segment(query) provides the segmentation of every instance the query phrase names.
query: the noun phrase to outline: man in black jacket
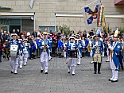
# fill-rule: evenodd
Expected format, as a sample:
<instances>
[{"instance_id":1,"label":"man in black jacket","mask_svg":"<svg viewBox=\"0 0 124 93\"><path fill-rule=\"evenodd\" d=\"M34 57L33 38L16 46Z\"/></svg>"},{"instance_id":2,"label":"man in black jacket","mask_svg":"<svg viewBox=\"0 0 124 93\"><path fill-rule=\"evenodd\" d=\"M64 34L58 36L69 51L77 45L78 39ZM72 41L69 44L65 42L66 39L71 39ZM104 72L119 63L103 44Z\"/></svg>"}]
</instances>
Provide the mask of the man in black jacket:
<instances>
[{"instance_id":1,"label":"man in black jacket","mask_svg":"<svg viewBox=\"0 0 124 93\"><path fill-rule=\"evenodd\" d=\"M4 31L2 36L2 40L4 43L7 39L8 40L9 37L7 33L5 32L7 31Z\"/></svg>"},{"instance_id":2,"label":"man in black jacket","mask_svg":"<svg viewBox=\"0 0 124 93\"><path fill-rule=\"evenodd\" d=\"M32 34L34 37L35 39L37 36L37 31L35 29L34 32Z\"/></svg>"}]
</instances>

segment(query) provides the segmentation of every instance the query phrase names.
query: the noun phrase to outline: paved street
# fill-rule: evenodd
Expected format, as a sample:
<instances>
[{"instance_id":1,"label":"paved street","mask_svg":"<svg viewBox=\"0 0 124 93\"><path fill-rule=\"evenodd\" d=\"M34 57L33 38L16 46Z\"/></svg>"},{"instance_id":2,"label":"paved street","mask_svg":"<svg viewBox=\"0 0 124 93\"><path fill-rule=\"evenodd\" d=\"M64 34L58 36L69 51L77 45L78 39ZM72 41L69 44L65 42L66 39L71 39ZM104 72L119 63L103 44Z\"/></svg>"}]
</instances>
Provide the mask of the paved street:
<instances>
[{"instance_id":1,"label":"paved street","mask_svg":"<svg viewBox=\"0 0 124 93\"><path fill-rule=\"evenodd\" d=\"M67 72L66 60L63 58L53 58L49 63L49 74L46 74L40 73L40 64L39 59L30 60L28 61L28 65L24 67L24 65L22 69L19 69L18 74L16 75L10 73L10 67L9 62L5 60L4 62L0 63L0 93L120 93L124 91L124 72L120 71L119 74L119 82L113 83L107 80L111 77L111 71L109 67L109 63L104 61L107 59L105 58L103 58L103 62L102 66L101 75L99 74L94 75L93 66L93 64L90 64L91 58L87 57L83 57L82 60L81 65L77 66L76 73L75 77L68 73Z\"/></svg>"}]
</instances>

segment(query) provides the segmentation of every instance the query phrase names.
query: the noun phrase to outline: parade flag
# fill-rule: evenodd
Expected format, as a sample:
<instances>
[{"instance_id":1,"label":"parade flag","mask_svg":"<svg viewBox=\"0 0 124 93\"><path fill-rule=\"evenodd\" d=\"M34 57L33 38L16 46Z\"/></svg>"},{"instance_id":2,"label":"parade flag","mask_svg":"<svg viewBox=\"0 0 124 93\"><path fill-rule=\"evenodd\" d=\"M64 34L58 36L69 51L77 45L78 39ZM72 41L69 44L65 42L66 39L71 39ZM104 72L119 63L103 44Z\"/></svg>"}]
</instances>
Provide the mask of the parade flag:
<instances>
[{"instance_id":1,"label":"parade flag","mask_svg":"<svg viewBox=\"0 0 124 93\"><path fill-rule=\"evenodd\" d=\"M35 0L30 0L30 7L32 10L34 3Z\"/></svg>"},{"instance_id":2,"label":"parade flag","mask_svg":"<svg viewBox=\"0 0 124 93\"><path fill-rule=\"evenodd\" d=\"M97 21L97 25L98 27L102 27L105 26L105 19L104 6L102 4L99 8Z\"/></svg>"},{"instance_id":3,"label":"parade flag","mask_svg":"<svg viewBox=\"0 0 124 93\"><path fill-rule=\"evenodd\" d=\"M89 25L95 22L97 22L97 18L99 7L99 5L90 5L92 6L88 6L84 7L84 9L86 17L87 24Z\"/></svg>"}]
</instances>

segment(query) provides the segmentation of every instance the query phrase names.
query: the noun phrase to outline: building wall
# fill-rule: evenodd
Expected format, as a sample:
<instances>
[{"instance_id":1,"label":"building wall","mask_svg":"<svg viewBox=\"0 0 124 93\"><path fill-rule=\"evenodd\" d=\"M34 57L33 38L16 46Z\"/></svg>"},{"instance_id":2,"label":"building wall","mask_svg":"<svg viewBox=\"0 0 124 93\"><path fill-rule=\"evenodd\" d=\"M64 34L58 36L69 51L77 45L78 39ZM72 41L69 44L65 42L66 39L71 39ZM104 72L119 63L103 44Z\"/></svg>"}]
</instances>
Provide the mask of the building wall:
<instances>
[{"instance_id":1,"label":"building wall","mask_svg":"<svg viewBox=\"0 0 124 93\"><path fill-rule=\"evenodd\" d=\"M55 24L55 12L61 12L78 13L82 13L82 12L81 8L87 4L95 0L35 0L33 8L31 10L29 6L30 0L0 0L0 6L7 7L9 7L13 9L9 12L35 12L36 14L36 29L40 29L37 27L42 26L54 26ZM60 25L67 24L72 29L76 31L80 30L89 29L89 28L85 23L84 18L67 18L59 17L61 18L57 18L57 23L58 27ZM124 5L115 6L114 4L114 0L102 0L105 7L105 14L124 14ZM118 27L123 27L124 25L124 19L107 18L106 21L109 26L113 28Z\"/></svg>"}]
</instances>

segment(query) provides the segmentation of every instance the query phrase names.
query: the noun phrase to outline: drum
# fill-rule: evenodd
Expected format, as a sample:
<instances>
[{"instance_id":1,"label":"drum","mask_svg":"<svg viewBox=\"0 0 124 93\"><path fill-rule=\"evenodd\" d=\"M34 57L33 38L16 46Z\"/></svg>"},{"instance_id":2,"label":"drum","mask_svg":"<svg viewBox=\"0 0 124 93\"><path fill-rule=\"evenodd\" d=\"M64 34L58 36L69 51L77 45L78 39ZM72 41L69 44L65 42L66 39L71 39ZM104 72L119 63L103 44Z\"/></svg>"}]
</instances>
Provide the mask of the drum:
<instances>
[{"instance_id":1,"label":"drum","mask_svg":"<svg viewBox=\"0 0 124 93\"><path fill-rule=\"evenodd\" d=\"M77 58L77 50L70 50L68 51L69 57L76 58Z\"/></svg>"},{"instance_id":2,"label":"drum","mask_svg":"<svg viewBox=\"0 0 124 93\"><path fill-rule=\"evenodd\" d=\"M10 45L10 56L12 57L16 57L17 55L18 49L18 45Z\"/></svg>"},{"instance_id":3,"label":"drum","mask_svg":"<svg viewBox=\"0 0 124 93\"><path fill-rule=\"evenodd\" d=\"M23 50L24 54L28 53L26 46Z\"/></svg>"}]
</instances>

